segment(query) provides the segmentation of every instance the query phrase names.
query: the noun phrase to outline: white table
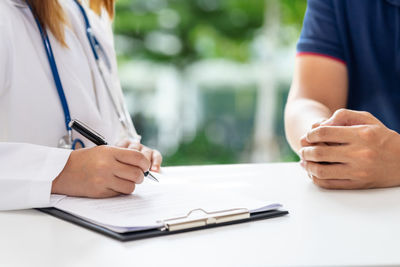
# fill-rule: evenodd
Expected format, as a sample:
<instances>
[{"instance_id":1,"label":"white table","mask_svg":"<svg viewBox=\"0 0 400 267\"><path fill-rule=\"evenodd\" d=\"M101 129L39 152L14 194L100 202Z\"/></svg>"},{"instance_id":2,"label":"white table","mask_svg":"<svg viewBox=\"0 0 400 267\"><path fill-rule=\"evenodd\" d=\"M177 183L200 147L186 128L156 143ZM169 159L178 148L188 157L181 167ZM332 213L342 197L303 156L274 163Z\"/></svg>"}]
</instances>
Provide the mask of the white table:
<instances>
[{"instance_id":1,"label":"white table","mask_svg":"<svg viewBox=\"0 0 400 267\"><path fill-rule=\"evenodd\" d=\"M257 185L254 194L267 194L270 198L283 204L291 212L288 216L243 224L123 243L34 210L4 212L0 212L0 266L213 266L318 265L400 265L400 188L359 191L328 191L315 187L296 163L285 164L239 165L164 168L165 174L186 177L200 177L211 174L222 179L233 177L245 179L253 179Z\"/></svg>"}]
</instances>

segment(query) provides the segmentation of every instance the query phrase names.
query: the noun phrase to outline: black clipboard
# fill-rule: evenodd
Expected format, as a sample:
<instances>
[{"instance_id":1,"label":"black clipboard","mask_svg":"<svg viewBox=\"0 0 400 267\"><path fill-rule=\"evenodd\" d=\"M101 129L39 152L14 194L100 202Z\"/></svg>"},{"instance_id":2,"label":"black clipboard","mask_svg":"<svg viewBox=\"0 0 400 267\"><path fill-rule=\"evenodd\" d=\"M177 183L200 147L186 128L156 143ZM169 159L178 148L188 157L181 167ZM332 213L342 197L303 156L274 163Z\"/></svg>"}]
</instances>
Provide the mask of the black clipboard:
<instances>
[{"instance_id":1,"label":"black clipboard","mask_svg":"<svg viewBox=\"0 0 400 267\"><path fill-rule=\"evenodd\" d=\"M255 212L251 213L249 218L216 224L212 224L204 226L174 231L155 229L146 230L123 233L119 233L85 220L76 216L70 214L56 208L38 208L37 210L56 217L91 230L102 234L120 241L130 241L142 239L162 236L206 229L224 226L249 222L254 221L261 220L283 216L289 214L289 212L285 210L272 210L260 212Z\"/></svg>"}]
</instances>

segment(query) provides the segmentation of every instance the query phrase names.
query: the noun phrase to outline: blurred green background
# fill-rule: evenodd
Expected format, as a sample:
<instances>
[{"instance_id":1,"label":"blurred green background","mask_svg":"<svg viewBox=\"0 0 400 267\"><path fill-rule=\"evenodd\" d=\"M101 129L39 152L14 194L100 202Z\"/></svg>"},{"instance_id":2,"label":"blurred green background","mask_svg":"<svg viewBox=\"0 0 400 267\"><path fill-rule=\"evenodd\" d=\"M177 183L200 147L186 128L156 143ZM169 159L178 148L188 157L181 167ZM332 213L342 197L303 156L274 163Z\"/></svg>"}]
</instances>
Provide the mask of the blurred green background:
<instances>
[{"instance_id":1,"label":"blurred green background","mask_svg":"<svg viewBox=\"0 0 400 267\"><path fill-rule=\"evenodd\" d=\"M290 84L295 54L295 45L299 35L306 6L306 0L117 0L114 26L116 50L118 55L120 78L129 109L138 132L142 135L144 144L158 149L164 154L164 165L185 165L288 161L297 159L285 141L283 125L283 110Z\"/></svg>"}]
</instances>

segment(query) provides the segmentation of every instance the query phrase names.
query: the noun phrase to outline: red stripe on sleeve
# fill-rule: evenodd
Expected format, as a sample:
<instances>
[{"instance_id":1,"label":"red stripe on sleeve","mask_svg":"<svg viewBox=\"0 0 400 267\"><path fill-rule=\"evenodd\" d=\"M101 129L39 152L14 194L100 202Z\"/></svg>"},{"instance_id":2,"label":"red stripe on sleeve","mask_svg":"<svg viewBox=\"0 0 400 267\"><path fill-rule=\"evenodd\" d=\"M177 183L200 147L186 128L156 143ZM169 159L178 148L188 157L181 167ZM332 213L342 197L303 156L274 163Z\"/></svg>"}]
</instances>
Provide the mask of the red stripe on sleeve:
<instances>
[{"instance_id":1,"label":"red stripe on sleeve","mask_svg":"<svg viewBox=\"0 0 400 267\"><path fill-rule=\"evenodd\" d=\"M319 53L311 52L299 52L298 51L297 56L305 56L309 55L314 56L319 56L331 59L341 63L345 65L347 65L347 64L344 60L328 55Z\"/></svg>"}]
</instances>

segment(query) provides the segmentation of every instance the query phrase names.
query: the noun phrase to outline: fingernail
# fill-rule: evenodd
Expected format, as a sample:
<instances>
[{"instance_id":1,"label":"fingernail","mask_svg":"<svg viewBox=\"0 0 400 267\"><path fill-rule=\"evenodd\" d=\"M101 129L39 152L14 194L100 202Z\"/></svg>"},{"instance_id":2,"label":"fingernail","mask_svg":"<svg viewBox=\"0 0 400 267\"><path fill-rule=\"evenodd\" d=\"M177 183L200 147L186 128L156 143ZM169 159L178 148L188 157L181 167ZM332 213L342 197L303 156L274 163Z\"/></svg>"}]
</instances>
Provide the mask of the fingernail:
<instances>
[{"instance_id":1,"label":"fingernail","mask_svg":"<svg viewBox=\"0 0 400 267\"><path fill-rule=\"evenodd\" d=\"M301 159L300 164L304 169L306 164L305 162L306 161L302 160Z\"/></svg>"},{"instance_id":2,"label":"fingernail","mask_svg":"<svg viewBox=\"0 0 400 267\"><path fill-rule=\"evenodd\" d=\"M158 171L159 168L155 166L152 166L151 169L153 171Z\"/></svg>"},{"instance_id":3,"label":"fingernail","mask_svg":"<svg viewBox=\"0 0 400 267\"><path fill-rule=\"evenodd\" d=\"M299 150L298 153L298 154L300 158L302 162L303 160L303 152L304 148L303 148Z\"/></svg>"}]
</instances>

